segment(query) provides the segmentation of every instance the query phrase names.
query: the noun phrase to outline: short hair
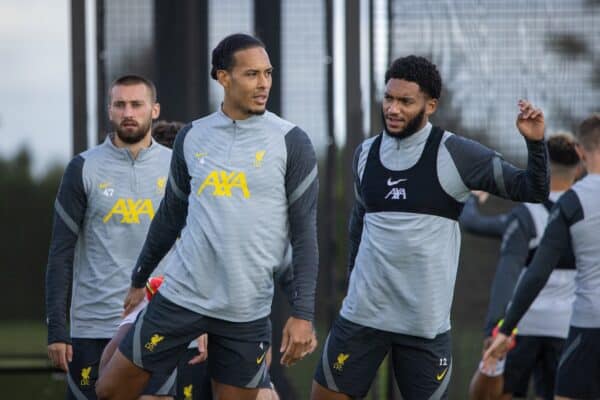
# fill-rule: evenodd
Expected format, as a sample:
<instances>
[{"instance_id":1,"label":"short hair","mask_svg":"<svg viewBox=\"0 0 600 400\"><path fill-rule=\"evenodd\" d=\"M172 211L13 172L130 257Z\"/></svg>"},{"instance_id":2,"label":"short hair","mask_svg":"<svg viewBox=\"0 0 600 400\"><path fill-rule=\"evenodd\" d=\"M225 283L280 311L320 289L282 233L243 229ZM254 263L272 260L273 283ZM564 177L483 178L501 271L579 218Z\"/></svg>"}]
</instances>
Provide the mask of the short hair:
<instances>
[{"instance_id":1,"label":"short hair","mask_svg":"<svg viewBox=\"0 0 600 400\"><path fill-rule=\"evenodd\" d=\"M600 113L594 113L589 117L584 120L581 124L577 133L577 137L580 144L588 151L592 151L600 148Z\"/></svg>"},{"instance_id":2,"label":"short hair","mask_svg":"<svg viewBox=\"0 0 600 400\"><path fill-rule=\"evenodd\" d=\"M119 77L112 82L110 86L109 93L109 98L111 98L111 93L112 89L116 86L122 85L127 86L131 85L142 84L146 86L150 90L152 102L157 102L157 92L155 84L150 80L140 75L134 74L127 74Z\"/></svg>"},{"instance_id":3,"label":"short hair","mask_svg":"<svg viewBox=\"0 0 600 400\"><path fill-rule=\"evenodd\" d=\"M388 69L385 74L385 83L387 84L390 79L400 79L412 82L418 84L421 90L427 94L430 98L439 99L441 94L442 86L442 80L439 72L435 64L423 57L410 55L394 60Z\"/></svg>"},{"instance_id":4,"label":"short hair","mask_svg":"<svg viewBox=\"0 0 600 400\"><path fill-rule=\"evenodd\" d=\"M576 142L572 134L568 132L559 132L549 137L547 141L548 150L551 163L567 167L574 167L578 165L580 161L579 157L576 151Z\"/></svg>"},{"instance_id":5,"label":"short hair","mask_svg":"<svg viewBox=\"0 0 600 400\"><path fill-rule=\"evenodd\" d=\"M213 49L211 62L212 66L210 74L213 80L217 80L217 70L225 70L230 71L234 66L234 54L239 51L257 47L265 48L264 43L259 39L250 35L241 33L237 33L228 36L221 40L215 48Z\"/></svg>"},{"instance_id":6,"label":"short hair","mask_svg":"<svg viewBox=\"0 0 600 400\"><path fill-rule=\"evenodd\" d=\"M173 121L159 120L153 125L152 132L152 137L159 143L167 147L172 148L177 134L183 127L185 125L181 122L177 121Z\"/></svg>"}]
</instances>

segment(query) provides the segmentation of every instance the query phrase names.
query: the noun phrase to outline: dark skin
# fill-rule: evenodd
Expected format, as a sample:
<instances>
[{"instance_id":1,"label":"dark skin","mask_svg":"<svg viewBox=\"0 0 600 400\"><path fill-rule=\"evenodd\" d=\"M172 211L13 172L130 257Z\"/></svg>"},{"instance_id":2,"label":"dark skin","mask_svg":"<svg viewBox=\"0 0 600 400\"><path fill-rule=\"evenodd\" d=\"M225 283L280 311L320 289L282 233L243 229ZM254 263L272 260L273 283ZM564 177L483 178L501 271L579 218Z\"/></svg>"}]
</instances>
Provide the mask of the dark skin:
<instances>
[{"instance_id":1,"label":"dark skin","mask_svg":"<svg viewBox=\"0 0 600 400\"><path fill-rule=\"evenodd\" d=\"M267 53L263 47L254 47L235 52L233 66L228 70L217 70L217 79L224 89L223 113L235 120L243 120L255 115L259 115L265 112L272 81L272 67ZM129 360L117 349L106 368L106 374L99 379L96 388L99 399L135 399L145 386L150 376L146 371L138 367ZM282 365L291 366L314 350L315 341L312 322L290 316L283 330L281 351L283 355L281 359ZM247 389L223 384L213 381L216 400L223 399L256 400L259 395L259 389ZM129 313L143 300L144 288L131 287L124 303L124 315Z\"/></svg>"}]
</instances>

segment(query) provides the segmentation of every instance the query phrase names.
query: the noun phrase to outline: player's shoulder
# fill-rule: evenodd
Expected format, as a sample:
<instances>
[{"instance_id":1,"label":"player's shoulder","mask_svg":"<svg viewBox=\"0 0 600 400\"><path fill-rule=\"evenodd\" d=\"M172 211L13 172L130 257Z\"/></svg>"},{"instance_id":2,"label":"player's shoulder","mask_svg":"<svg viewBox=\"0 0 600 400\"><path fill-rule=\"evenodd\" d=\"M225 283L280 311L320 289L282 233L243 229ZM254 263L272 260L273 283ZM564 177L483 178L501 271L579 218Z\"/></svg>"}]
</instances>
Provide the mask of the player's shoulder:
<instances>
[{"instance_id":1,"label":"player's shoulder","mask_svg":"<svg viewBox=\"0 0 600 400\"><path fill-rule=\"evenodd\" d=\"M576 185L568 190L559 198L554 207L554 209L560 209L565 218L569 223L571 225L583 219L584 213L582 202L580 196L581 192L581 188Z\"/></svg>"},{"instance_id":2,"label":"player's shoulder","mask_svg":"<svg viewBox=\"0 0 600 400\"><path fill-rule=\"evenodd\" d=\"M295 124L289 121L270 111L266 111L261 119L261 123L264 124L265 131L276 135L280 135L287 136L290 134L295 135L299 135L308 137L307 133Z\"/></svg>"},{"instance_id":3,"label":"player's shoulder","mask_svg":"<svg viewBox=\"0 0 600 400\"><path fill-rule=\"evenodd\" d=\"M444 147L450 154L454 158L462 158L466 157L470 158L487 157L494 155L500 156L500 154L479 142L475 140L454 133L450 131L444 131L442 139L442 143Z\"/></svg>"},{"instance_id":4,"label":"player's shoulder","mask_svg":"<svg viewBox=\"0 0 600 400\"><path fill-rule=\"evenodd\" d=\"M382 133L378 133L380 134L375 135L363 140L356 148L354 154L356 159L357 158L359 157L363 154L367 154L375 141L380 136L384 134Z\"/></svg>"}]
</instances>

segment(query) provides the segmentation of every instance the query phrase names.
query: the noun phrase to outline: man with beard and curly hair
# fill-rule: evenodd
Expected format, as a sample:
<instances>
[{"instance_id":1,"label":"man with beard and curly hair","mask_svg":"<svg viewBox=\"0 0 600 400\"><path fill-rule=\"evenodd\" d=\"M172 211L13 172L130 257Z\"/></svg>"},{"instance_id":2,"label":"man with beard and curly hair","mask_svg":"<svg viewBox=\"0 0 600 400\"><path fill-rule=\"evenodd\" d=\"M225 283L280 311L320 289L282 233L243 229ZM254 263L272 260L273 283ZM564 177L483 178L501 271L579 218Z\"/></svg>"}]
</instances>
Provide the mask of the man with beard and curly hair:
<instances>
[{"instance_id":1,"label":"man with beard and curly hair","mask_svg":"<svg viewBox=\"0 0 600 400\"><path fill-rule=\"evenodd\" d=\"M129 286L131 266L142 247L148 229L164 193L171 154L171 150L155 142L151 135L152 121L158 117L160 111L154 84L141 76L127 75L116 79L111 86L108 113L115 132L110 134L103 143L74 157L67 166L55 201L54 222L46 276L46 298L48 333L48 354L54 365L67 373L69 399L96 399L94 388L98 373L98 365L103 349L119 326L123 310L122 301ZM71 285L70 332L67 327L67 307Z\"/></svg>"},{"instance_id":2,"label":"man with beard and curly hair","mask_svg":"<svg viewBox=\"0 0 600 400\"><path fill-rule=\"evenodd\" d=\"M408 400L446 398L452 367L450 327L450 312L459 258L460 236L458 218L471 190L482 190L517 201L540 202L547 198L549 182L542 112L526 101L520 101L517 127L527 144L529 158L526 170L519 169L504 160L495 152L480 144L431 125L428 120L436 110L442 87L441 77L435 65L423 57L410 56L396 59L385 74L385 90L382 107L385 128L382 133L366 140L357 148L353 164L356 201L350 220L349 288L340 313L330 331L315 377L312 398L316 400L340 400L365 397L380 364L389 352L402 398Z\"/></svg>"}]
</instances>

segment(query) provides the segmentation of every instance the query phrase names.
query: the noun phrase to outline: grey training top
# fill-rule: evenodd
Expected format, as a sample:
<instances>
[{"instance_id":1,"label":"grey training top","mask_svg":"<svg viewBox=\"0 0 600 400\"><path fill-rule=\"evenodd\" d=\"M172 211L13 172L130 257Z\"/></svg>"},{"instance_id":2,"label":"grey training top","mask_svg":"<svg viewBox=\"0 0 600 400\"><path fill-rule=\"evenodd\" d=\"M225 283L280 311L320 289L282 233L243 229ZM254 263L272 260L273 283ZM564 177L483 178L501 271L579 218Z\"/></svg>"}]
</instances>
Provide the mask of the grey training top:
<instances>
[{"instance_id":1,"label":"grey training top","mask_svg":"<svg viewBox=\"0 0 600 400\"><path fill-rule=\"evenodd\" d=\"M232 322L246 322L269 316L273 292L273 270L282 264L286 248L290 242L293 250L293 316L309 320L313 319L318 260L316 232L316 210L318 187L316 155L308 137L301 129L269 112L235 122L220 111L191 123L178 134L174 147L170 175L164 200L152 224L132 277L134 287L141 287L158 262L181 234L169 259L161 294L174 303L200 314Z\"/></svg>"},{"instance_id":2,"label":"grey training top","mask_svg":"<svg viewBox=\"0 0 600 400\"><path fill-rule=\"evenodd\" d=\"M532 262L517 287L506 315L505 322L501 329L502 333L511 332L528 309L537 295L541 291L557 264L562 253L571 247L575 257L576 268L575 287L575 297L570 325L583 328L600 328L600 297L597 292L600 285L600 246L598 246L598 234L600 230L600 174L589 174L575 185L560 198L553 208L548 219L548 224Z\"/></svg>"},{"instance_id":3,"label":"grey training top","mask_svg":"<svg viewBox=\"0 0 600 400\"><path fill-rule=\"evenodd\" d=\"M343 303L341 316L355 323L387 331L427 338L431 338L450 329L450 312L457 270L460 244L460 232L457 220L429 213L388 211L378 212L365 212L365 200L360 192L368 155L375 138L365 140L357 149L353 167L357 197L350 221L350 250L349 269L351 273L348 293ZM422 176L423 190L434 183L443 189L445 198L441 199L440 208L450 200L464 203L471 190L482 190L517 201L541 202L547 197L549 184L546 149L544 143L527 141L529 156L527 170L518 169L504 160L495 152L474 141L446 132L438 148L430 150L438 153L434 156L436 176ZM409 170L421 157L432 128L428 123L422 130L407 138L399 139L383 134L379 155L380 162L391 172ZM382 175L380 184L396 190L391 198L401 202L411 195L394 186L401 180ZM415 182L413 191L419 191L419 182Z\"/></svg>"},{"instance_id":4,"label":"grey training top","mask_svg":"<svg viewBox=\"0 0 600 400\"><path fill-rule=\"evenodd\" d=\"M490 301L486 323L486 333L490 335L493 328L504 315L507 306L519 279L526 271L524 267L536 251L547 223L549 206L561 196L562 192L551 192L547 204L538 204L526 203L516 207L510 213L500 252L500 257L492 286ZM575 289L575 277L574 260L572 254L561 257L562 265L553 271L548 281L518 326L519 335L547 336L565 338L567 337Z\"/></svg>"},{"instance_id":5,"label":"grey training top","mask_svg":"<svg viewBox=\"0 0 600 400\"><path fill-rule=\"evenodd\" d=\"M71 336L79 338L111 338L119 325L123 308L123 302L129 286L130 271L142 246L152 219L164 194L171 150L153 141L149 148L141 150L135 161L127 149L116 147L108 136L104 143L82 153L71 160L66 169L55 202L54 222L46 275L46 300L49 343L70 341L66 321L67 303L69 288L72 283L71 308Z\"/></svg>"}]
</instances>

